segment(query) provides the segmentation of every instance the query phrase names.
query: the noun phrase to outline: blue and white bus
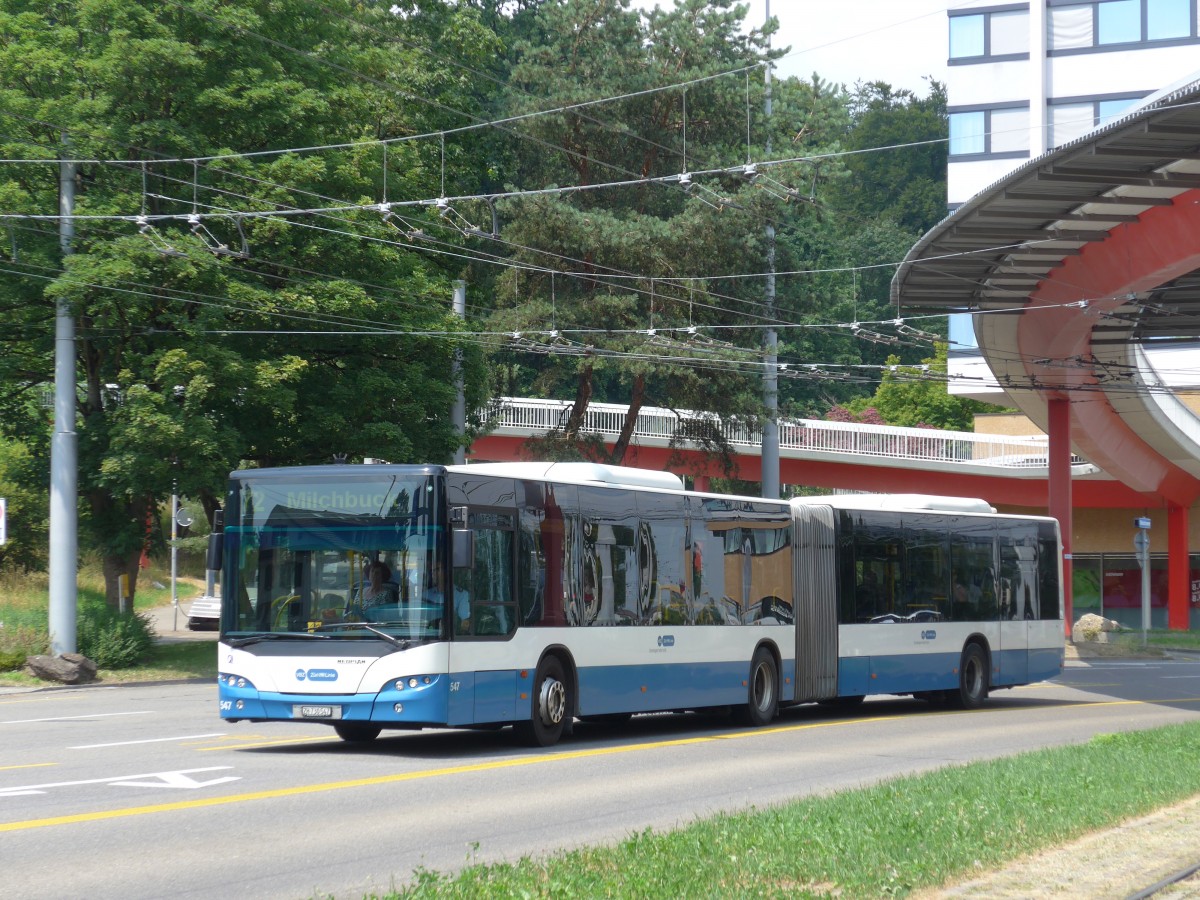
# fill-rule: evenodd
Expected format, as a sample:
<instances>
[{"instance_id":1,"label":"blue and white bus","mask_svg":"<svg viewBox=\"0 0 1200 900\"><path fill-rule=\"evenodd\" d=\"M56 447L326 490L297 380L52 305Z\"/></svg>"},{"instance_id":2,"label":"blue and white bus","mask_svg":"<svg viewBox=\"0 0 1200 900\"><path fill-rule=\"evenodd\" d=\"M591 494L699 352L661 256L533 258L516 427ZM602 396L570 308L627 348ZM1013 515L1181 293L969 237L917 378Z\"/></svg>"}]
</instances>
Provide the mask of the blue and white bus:
<instances>
[{"instance_id":1,"label":"blue and white bus","mask_svg":"<svg viewBox=\"0 0 1200 900\"><path fill-rule=\"evenodd\" d=\"M732 708L751 726L769 723L781 707L813 702L853 703L873 694L902 694L973 709L993 691L1059 675L1064 649L1059 531L1055 519L999 515L983 501L913 495L854 495L777 501L689 492L674 474L584 463L500 463L459 466L339 465L237 471L231 477L224 524L211 550L223 560L218 701L225 720L326 722L346 741L369 741L385 729L507 725L533 745L551 746L579 720L617 721L642 712Z\"/></svg>"}]
</instances>

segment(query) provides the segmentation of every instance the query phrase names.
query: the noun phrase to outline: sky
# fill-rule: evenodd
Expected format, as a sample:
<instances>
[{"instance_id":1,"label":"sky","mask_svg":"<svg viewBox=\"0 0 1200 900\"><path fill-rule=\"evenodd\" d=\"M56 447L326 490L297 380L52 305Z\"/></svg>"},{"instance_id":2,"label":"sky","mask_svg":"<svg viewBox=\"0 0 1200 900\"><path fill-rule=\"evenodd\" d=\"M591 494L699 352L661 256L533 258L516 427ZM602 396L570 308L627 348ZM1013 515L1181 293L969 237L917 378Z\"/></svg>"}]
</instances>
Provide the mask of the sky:
<instances>
[{"instance_id":1,"label":"sky","mask_svg":"<svg viewBox=\"0 0 1200 900\"><path fill-rule=\"evenodd\" d=\"M773 16L779 19L780 29L771 41L775 48L791 46L791 52L776 65L779 76L795 76L806 79L816 71L824 80L852 85L857 81L885 81L897 88L906 88L921 96L928 96L928 75L945 82L948 48L946 8L969 4L947 0L749 0L748 24L759 26L764 22L767 3ZM633 6L642 8L671 7L673 0L634 0Z\"/></svg>"}]
</instances>

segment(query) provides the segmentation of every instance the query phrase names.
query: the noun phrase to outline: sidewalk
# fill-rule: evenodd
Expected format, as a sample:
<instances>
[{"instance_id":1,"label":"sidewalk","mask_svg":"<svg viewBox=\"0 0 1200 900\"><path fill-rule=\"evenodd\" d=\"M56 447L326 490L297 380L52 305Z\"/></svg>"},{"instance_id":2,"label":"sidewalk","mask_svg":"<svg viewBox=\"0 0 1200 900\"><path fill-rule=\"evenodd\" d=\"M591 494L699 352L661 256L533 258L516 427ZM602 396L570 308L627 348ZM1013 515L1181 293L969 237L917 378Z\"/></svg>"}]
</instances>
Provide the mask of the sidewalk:
<instances>
[{"instance_id":1,"label":"sidewalk","mask_svg":"<svg viewBox=\"0 0 1200 900\"><path fill-rule=\"evenodd\" d=\"M1200 863L1200 795L1180 805L1159 810L1144 817L1083 837L1077 841L1019 860L1004 868L952 886L914 895L925 900L948 900L962 898L987 898L991 900L1023 900L1027 898L1083 898L1087 900L1125 900ZM1193 874L1183 880L1153 893L1155 900L1200 898L1200 874Z\"/></svg>"},{"instance_id":2,"label":"sidewalk","mask_svg":"<svg viewBox=\"0 0 1200 900\"><path fill-rule=\"evenodd\" d=\"M172 604L151 608L143 613L151 622L159 643L171 643L200 640L216 641L218 634L214 621L212 630L193 631L188 629L188 618L187 611L192 601L180 599L177 608Z\"/></svg>"}]
</instances>

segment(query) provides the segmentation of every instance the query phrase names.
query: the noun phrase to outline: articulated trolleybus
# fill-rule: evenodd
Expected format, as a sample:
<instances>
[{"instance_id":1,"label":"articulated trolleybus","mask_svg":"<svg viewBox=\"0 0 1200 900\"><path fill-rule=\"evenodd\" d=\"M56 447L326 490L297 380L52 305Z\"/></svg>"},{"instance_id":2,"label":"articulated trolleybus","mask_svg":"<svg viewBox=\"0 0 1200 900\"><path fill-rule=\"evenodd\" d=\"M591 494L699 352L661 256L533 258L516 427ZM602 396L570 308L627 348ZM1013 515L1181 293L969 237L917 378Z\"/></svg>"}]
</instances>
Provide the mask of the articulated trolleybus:
<instances>
[{"instance_id":1,"label":"articulated trolleybus","mask_svg":"<svg viewBox=\"0 0 1200 900\"><path fill-rule=\"evenodd\" d=\"M531 745L551 746L579 720L620 721L642 712L733 708L748 725L765 725L785 706L813 702L856 703L871 694L900 694L973 709L993 691L1059 675L1063 664L1061 544L1055 519L999 515L983 501L913 495L858 495L776 501L688 492L672 474L583 463L514 463L458 466L340 465L233 472L223 524L210 550L223 560L219 695L221 717L232 720L328 723L345 741L372 741L382 730L511 725Z\"/></svg>"}]
</instances>

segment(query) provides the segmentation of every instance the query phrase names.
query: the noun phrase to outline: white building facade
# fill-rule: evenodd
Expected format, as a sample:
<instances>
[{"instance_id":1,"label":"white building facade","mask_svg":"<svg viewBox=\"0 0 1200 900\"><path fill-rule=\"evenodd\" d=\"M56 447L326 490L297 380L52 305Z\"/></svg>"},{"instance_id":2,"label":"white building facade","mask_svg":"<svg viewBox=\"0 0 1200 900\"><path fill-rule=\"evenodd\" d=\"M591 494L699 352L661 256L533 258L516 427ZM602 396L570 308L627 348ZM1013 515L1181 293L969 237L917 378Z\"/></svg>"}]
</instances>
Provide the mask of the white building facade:
<instances>
[{"instance_id":1,"label":"white building facade","mask_svg":"<svg viewBox=\"0 0 1200 900\"><path fill-rule=\"evenodd\" d=\"M1200 32L1198 28L1198 0L1032 0L1026 3L960 4L948 10L949 51L947 89L949 121L948 204L951 211L1034 156L1067 143L1129 111L1146 98L1200 70ZM1005 398L977 350L970 316L951 318L950 392L1000 403Z\"/></svg>"}]
</instances>

